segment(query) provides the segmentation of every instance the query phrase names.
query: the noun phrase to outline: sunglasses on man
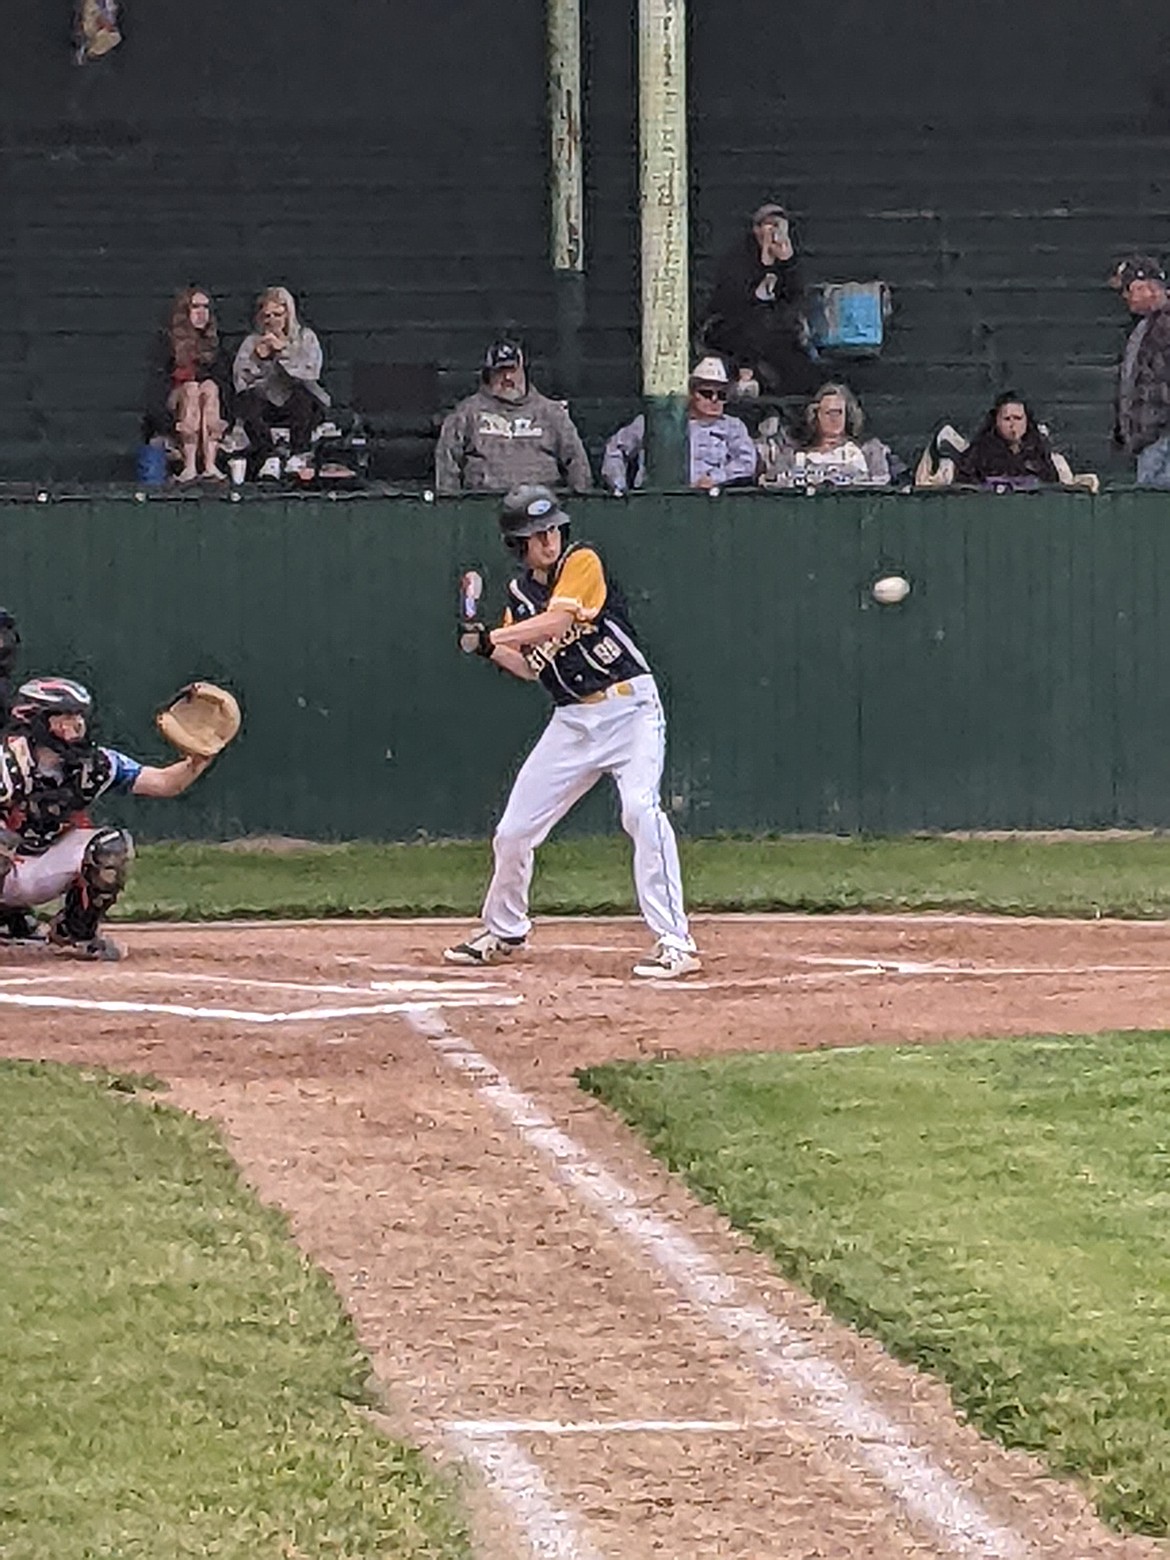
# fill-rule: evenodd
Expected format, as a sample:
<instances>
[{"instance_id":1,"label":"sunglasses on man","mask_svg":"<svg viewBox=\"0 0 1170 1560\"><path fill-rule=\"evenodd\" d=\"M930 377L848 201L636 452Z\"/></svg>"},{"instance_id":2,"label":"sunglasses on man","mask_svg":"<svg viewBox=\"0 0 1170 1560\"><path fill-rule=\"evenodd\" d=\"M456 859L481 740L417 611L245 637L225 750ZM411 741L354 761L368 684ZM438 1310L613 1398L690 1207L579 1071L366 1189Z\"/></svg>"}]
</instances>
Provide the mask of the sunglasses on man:
<instances>
[{"instance_id":1,"label":"sunglasses on man","mask_svg":"<svg viewBox=\"0 0 1170 1560\"><path fill-rule=\"evenodd\" d=\"M725 387L696 384L694 388L696 393L706 398L724 402L728 399L728 391Z\"/></svg>"}]
</instances>

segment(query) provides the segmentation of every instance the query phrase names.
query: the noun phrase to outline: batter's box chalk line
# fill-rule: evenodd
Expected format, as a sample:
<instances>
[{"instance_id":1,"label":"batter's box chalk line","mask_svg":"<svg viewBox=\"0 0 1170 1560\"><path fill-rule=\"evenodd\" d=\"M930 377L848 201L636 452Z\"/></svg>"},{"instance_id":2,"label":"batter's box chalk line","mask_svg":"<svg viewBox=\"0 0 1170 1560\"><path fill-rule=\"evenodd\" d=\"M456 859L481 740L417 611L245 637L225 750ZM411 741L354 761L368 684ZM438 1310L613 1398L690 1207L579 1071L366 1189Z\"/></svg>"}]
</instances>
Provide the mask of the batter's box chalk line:
<instances>
[{"instance_id":1,"label":"batter's box chalk line","mask_svg":"<svg viewBox=\"0 0 1170 1560\"><path fill-rule=\"evenodd\" d=\"M800 962L843 975L963 978L1011 978L1162 974L1170 973L1170 964L1093 964L1079 962L1067 965L1038 964L1034 965L1015 965L979 964L969 961L954 963L912 961L899 959L858 958L812 955L801 955Z\"/></svg>"},{"instance_id":2,"label":"batter's box chalk line","mask_svg":"<svg viewBox=\"0 0 1170 1560\"><path fill-rule=\"evenodd\" d=\"M56 1010L137 1016L150 1015L204 1021L267 1026L326 1023L346 1019L357 1019L409 1014L439 1008L497 1008L518 1006L525 1000L521 996L496 993L456 993L428 996L418 995L412 1000L345 1006L320 1006L282 1011L269 1011L213 1006L197 1006L185 1003L86 998L0 989L0 1004L34 1010Z\"/></svg>"},{"instance_id":3,"label":"batter's box chalk line","mask_svg":"<svg viewBox=\"0 0 1170 1560\"><path fill-rule=\"evenodd\" d=\"M408 1013L407 1020L445 1062L468 1077L476 1094L501 1117L562 1184L613 1229L718 1334L733 1343L760 1382L776 1384L804 1404L808 1420L822 1430L826 1454L876 1478L916 1526L930 1531L943 1554L967 1560L1025 1560L1036 1552L1023 1536L991 1515L972 1491L937 1465L907 1427L877 1405L849 1374L822 1353L814 1337L773 1315L708 1255L680 1223L655 1212L560 1128L534 1099L520 1091L484 1056L449 1028L439 1013ZM538 1501L529 1509L523 1481L537 1467L506 1433L498 1436L462 1423L448 1432L515 1512L530 1511L533 1525L524 1527L536 1555L581 1558L592 1553L587 1547L540 1547L555 1530L558 1543L571 1530L565 1513L548 1512L549 1492L541 1477Z\"/></svg>"},{"instance_id":4,"label":"batter's box chalk line","mask_svg":"<svg viewBox=\"0 0 1170 1560\"><path fill-rule=\"evenodd\" d=\"M509 989L503 982L475 977L446 975L438 978L423 976L390 980L372 980L362 983L293 982L245 977L222 977L212 974L180 974L173 972L144 972L177 985L187 982L203 982L213 985L231 985L246 988L302 992L312 994L345 996L353 999L366 994L390 994L418 997L421 1001L434 996L442 998L453 996L465 997L505 992Z\"/></svg>"},{"instance_id":5,"label":"batter's box chalk line","mask_svg":"<svg viewBox=\"0 0 1170 1560\"><path fill-rule=\"evenodd\" d=\"M520 1420L456 1420L448 1422L447 1429L458 1435L474 1439L490 1439L502 1436L524 1435L566 1437L578 1436L746 1434L784 1430L788 1427L785 1421L777 1419L736 1420L666 1419L567 1421L534 1419Z\"/></svg>"}]
</instances>

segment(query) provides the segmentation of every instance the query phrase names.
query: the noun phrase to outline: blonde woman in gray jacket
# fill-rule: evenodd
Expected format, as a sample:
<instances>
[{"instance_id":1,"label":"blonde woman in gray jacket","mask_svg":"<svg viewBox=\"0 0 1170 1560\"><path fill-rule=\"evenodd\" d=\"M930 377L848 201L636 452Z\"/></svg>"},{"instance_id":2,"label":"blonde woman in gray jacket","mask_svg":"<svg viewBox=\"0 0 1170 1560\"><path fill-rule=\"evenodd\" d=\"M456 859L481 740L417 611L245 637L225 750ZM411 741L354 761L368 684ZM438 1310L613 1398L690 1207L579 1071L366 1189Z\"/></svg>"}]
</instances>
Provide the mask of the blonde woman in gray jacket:
<instances>
[{"instance_id":1,"label":"blonde woman in gray jacket","mask_svg":"<svg viewBox=\"0 0 1170 1560\"><path fill-rule=\"evenodd\" d=\"M295 299L285 287L268 287L258 298L253 330L238 349L233 370L237 413L249 440L252 475L263 479L280 477L281 469L270 430L276 425L289 427L290 455L284 470L292 475L307 467L312 434L331 398L320 383L324 356L316 333L298 319Z\"/></svg>"}]
</instances>

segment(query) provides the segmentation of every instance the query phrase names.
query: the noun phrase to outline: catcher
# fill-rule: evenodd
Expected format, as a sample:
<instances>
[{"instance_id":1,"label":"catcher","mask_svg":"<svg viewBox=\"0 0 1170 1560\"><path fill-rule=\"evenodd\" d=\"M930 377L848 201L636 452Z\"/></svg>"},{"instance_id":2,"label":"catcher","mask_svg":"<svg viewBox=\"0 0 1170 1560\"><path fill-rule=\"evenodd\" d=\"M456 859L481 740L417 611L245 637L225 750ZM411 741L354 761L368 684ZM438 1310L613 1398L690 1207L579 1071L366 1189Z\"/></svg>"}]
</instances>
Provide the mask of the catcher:
<instances>
[{"instance_id":1,"label":"catcher","mask_svg":"<svg viewBox=\"0 0 1170 1560\"><path fill-rule=\"evenodd\" d=\"M88 809L104 795L122 793L159 798L177 797L189 788L240 729L240 713L233 696L209 684L191 684L158 712L155 724L184 756L166 767L147 767L117 750L96 745L91 734L93 700L82 684L62 676L29 680L17 688L0 748L0 943L42 939L34 909L64 896L47 929L47 942L59 951L90 960L117 960L122 952L101 930L101 923L123 889L134 852L132 838L124 829L93 826Z\"/></svg>"}]
</instances>

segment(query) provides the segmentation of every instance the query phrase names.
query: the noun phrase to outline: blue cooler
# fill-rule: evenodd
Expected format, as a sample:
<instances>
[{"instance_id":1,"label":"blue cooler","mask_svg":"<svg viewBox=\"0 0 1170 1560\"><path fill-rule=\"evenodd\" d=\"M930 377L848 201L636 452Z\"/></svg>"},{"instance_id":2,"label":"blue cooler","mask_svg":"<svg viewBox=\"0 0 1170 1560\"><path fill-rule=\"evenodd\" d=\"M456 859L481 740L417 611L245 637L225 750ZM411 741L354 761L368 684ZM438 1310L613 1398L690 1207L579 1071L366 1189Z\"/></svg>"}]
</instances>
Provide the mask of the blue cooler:
<instances>
[{"instance_id":1,"label":"blue cooler","mask_svg":"<svg viewBox=\"0 0 1170 1560\"><path fill-rule=\"evenodd\" d=\"M890 291L886 282L869 282L823 283L811 288L808 310L810 341L818 353L857 357L875 357L880 355L884 342L885 326L890 314Z\"/></svg>"},{"instance_id":2,"label":"blue cooler","mask_svg":"<svg viewBox=\"0 0 1170 1560\"><path fill-rule=\"evenodd\" d=\"M140 446L137 453L136 466L136 475L138 483L144 486L160 486L166 482L168 461L166 446L161 443L152 442Z\"/></svg>"}]
</instances>

